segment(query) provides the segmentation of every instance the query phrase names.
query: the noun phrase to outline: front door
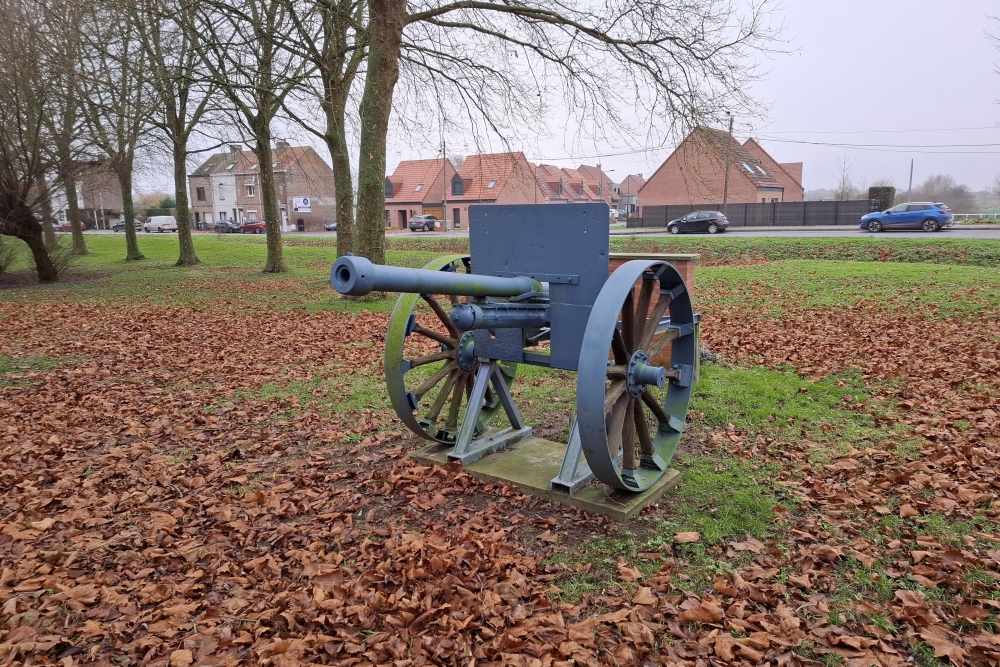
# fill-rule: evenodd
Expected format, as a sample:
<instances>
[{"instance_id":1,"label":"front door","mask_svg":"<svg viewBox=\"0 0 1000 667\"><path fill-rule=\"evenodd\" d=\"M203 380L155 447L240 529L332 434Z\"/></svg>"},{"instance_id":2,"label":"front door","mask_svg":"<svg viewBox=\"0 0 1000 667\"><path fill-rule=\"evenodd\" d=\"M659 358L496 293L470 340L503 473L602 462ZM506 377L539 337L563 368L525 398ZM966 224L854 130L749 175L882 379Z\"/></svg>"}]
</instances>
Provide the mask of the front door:
<instances>
[{"instance_id":1,"label":"front door","mask_svg":"<svg viewBox=\"0 0 1000 667\"><path fill-rule=\"evenodd\" d=\"M454 227L457 229L461 228L462 223L461 220L461 208L453 208L453 215Z\"/></svg>"},{"instance_id":2,"label":"front door","mask_svg":"<svg viewBox=\"0 0 1000 667\"><path fill-rule=\"evenodd\" d=\"M888 209L882 217L883 226L886 228L898 228L906 224L907 212L907 204L901 204Z\"/></svg>"},{"instance_id":3,"label":"front door","mask_svg":"<svg viewBox=\"0 0 1000 667\"><path fill-rule=\"evenodd\" d=\"M399 222L399 229L406 229L407 225L407 218L406 211L401 210L398 212Z\"/></svg>"}]
</instances>

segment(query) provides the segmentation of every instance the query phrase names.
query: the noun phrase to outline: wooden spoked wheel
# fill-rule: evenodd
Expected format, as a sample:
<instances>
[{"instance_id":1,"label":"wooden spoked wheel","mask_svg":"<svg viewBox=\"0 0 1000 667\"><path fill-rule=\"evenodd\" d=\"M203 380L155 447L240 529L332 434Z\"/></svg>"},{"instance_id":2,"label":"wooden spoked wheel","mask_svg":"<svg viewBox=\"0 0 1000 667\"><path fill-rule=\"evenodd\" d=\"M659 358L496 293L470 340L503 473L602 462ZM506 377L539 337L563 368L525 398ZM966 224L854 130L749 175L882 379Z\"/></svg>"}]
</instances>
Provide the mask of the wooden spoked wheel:
<instances>
[{"instance_id":1,"label":"wooden spoked wheel","mask_svg":"<svg viewBox=\"0 0 1000 667\"><path fill-rule=\"evenodd\" d=\"M680 440L689 405L695 358L694 314L684 281L676 269L666 262L635 260L622 265L609 278L594 304L584 336L578 372L577 403L581 442L589 466L599 480L617 489L640 492L652 486L665 472ZM669 351L669 360L665 365L660 362L661 355ZM660 326L664 316L669 316L669 326Z\"/></svg>"},{"instance_id":2,"label":"wooden spoked wheel","mask_svg":"<svg viewBox=\"0 0 1000 667\"><path fill-rule=\"evenodd\" d=\"M385 376L391 404L399 417L409 429L420 436L445 444L454 444L468 408L468 402L480 363L473 355L463 355L460 364L458 350L463 341L462 334L453 327L449 318L451 305L467 302L467 297L402 293L391 314L385 350ZM460 255L439 258L425 265L422 269L466 273L471 273L469 257ZM474 432L484 431L494 414L502 408L491 387L487 391ZM501 363L500 369L509 387L514 379L517 365ZM465 344L472 342L467 337Z\"/></svg>"}]
</instances>

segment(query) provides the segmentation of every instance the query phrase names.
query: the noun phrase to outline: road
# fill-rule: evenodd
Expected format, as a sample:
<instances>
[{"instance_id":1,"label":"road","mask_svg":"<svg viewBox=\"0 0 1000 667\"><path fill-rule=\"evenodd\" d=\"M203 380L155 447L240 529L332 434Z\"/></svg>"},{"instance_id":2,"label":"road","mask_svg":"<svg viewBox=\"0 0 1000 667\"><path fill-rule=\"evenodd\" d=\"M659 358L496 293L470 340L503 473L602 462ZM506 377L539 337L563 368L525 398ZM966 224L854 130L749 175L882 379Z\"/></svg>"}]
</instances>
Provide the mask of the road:
<instances>
[{"instance_id":1,"label":"road","mask_svg":"<svg viewBox=\"0 0 1000 667\"><path fill-rule=\"evenodd\" d=\"M872 235L855 227L762 227L732 228L724 234L714 238L738 237L743 238L771 237L800 238L855 237L887 239L899 238L936 239L954 238L965 239L1000 240L1000 225L961 225L932 234L919 231L909 231L887 232ZM611 228L611 236L671 237L665 229L643 229L627 230L622 226L616 225ZM388 238L415 238L468 237L467 229L448 232L403 232L392 234ZM336 233L328 232L287 232L286 237L336 238ZM114 232L99 230L89 230L87 234L110 235ZM689 236L710 237L706 234Z\"/></svg>"}]
</instances>

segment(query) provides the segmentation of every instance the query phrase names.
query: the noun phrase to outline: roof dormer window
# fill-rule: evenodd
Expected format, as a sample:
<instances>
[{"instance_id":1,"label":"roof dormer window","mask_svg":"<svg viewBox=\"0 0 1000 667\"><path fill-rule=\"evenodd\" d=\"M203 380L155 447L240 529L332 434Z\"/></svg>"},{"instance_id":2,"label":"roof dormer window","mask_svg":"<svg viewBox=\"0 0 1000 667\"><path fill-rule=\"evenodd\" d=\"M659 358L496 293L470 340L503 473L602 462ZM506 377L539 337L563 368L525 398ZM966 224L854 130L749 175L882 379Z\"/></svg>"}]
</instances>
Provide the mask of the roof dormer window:
<instances>
[{"instance_id":1,"label":"roof dormer window","mask_svg":"<svg viewBox=\"0 0 1000 667\"><path fill-rule=\"evenodd\" d=\"M766 171L759 165L755 165L756 169L758 170L761 175L766 175Z\"/></svg>"},{"instance_id":2,"label":"roof dormer window","mask_svg":"<svg viewBox=\"0 0 1000 667\"><path fill-rule=\"evenodd\" d=\"M419 184L415 186L414 191L416 193L421 191L423 187L423 184Z\"/></svg>"},{"instance_id":3,"label":"roof dormer window","mask_svg":"<svg viewBox=\"0 0 1000 667\"><path fill-rule=\"evenodd\" d=\"M747 162L743 162L741 163L743 167L748 173L752 175L754 174L754 171Z\"/></svg>"},{"instance_id":4,"label":"roof dormer window","mask_svg":"<svg viewBox=\"0 0 1000 667\"><path fill-rule=\"evenodd\" d=\"M464 183L460 175L456 174L453 178L451 187L453 196L460 196L464 195Z\"/></svg>"},{"instance_id":5,"label":"roof dormer window","mask_svg":"<svg viewBox=\"0 0 1000 667\"><path fill-rule=\"evenodd\" d=\"M234 162L232 162L228 164L225 169L227 170L231 170L235 167L236 163Z\"/></svg>"},{"instance_id":6,"label":"roof dormer window","mask_svg":"<svg viewBox=\"0 0 1000 667\"><path fill-rule=\"evenodd\" d=\"M486 186L486 189L491 189L495 188L497 181L495 180L490 180Z\"/></svg>"},{"instance_id":7,"label":"roof dormer window","mask_svg":"<svg viewBox=\"0 0 1000 667\"><path fill-rule=\"evenodd\" d=\"M394 190L392 182L386 177L385 184L385 198L388 199L392 198L394 195Z\"/></svg>"}]
</instances>

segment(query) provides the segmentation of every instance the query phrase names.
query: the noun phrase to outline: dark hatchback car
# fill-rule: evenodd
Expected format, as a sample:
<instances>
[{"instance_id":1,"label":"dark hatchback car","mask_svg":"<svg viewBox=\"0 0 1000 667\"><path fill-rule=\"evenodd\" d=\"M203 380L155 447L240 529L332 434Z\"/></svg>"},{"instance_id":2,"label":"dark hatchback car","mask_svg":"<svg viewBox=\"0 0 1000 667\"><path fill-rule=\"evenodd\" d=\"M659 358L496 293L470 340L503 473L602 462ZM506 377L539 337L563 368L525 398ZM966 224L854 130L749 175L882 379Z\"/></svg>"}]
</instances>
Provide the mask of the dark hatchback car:
<instances>
[{"instance_id":1,"label":"dark hatchback car","mask_svg":"<svg viewBox=\"0 0 1000 667\"><path fill-rule=\"evenodd\" d=\"M728 220L720 211L695 211L668 223L667 228L671 234L678 234L684 232L706 232L710 234L714 234L725 231L729 224Z\"/></svg>"},{"instance_id":2,"label":"dark hatchback car","mask_svg":"<svg viewBox=\"0 0 1000 667\"><path fill-rule=\"evenodd\" d=\"M436 227L438 220L434 215L418 215L412 217L409 221L408 225L410 230L414 232L420 230L427 232L428 231L433 231Z\"/></svg>"},{"instance_id":3,"label":"dark hatchback car","mask_svg":"<svg viewBox=\"0 0 1000 667\"><path fill-rule=\"evenodd\" d=\"M126 224L123 219L112 226L112 231L116 233L119 232L124 232ZM136 218L134 221L134 228L137 232L142 230L142 222Z\"/></svg>"},{"instance_id":4,"label":"dark hatchback car","mask_svg":"<svg viewBox=\"0 0 1000 667\"><path fill-rule=\"evenodd\" d=\"M953 216L950 209L944 203L914 202L894 206L884 211L871 213L862 217L860 221L860 229L874 233L899 229L921 229L928 232L933 232L953 226Z\"/></svg>"},{"instance_id":5,"label":"dark hatchback car","mask_svg":"<svg viewBox=\"0 0 1000 667\"><path fill-rule=\"evenodd\" d=\"M234 221L226 220L217 221L212 229L217 233L242 233L243 231L240 225L236 224Z\"/></svg>"}]
</instances>

